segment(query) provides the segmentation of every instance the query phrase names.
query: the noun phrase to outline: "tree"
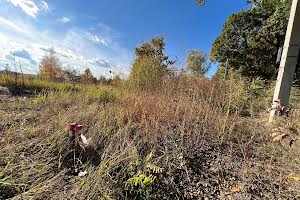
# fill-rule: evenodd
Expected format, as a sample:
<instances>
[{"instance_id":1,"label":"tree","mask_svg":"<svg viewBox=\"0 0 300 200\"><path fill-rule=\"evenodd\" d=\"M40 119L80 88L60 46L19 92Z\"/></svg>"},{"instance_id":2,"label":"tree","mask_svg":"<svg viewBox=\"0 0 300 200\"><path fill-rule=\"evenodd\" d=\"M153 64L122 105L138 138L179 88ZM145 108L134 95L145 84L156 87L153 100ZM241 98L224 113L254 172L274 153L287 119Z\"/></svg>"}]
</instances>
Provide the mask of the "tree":
<instances>
[{"instance_id":1,"label":"tree","mask_svg":"<svg viewBox=\"0 0 300 200\"><path fill-rule=\"evenodd\" d=\"M100 84L107 85L110 83L110 80L104 76L103 75L99 77L98 81Z\"/></svg>"},{"instance_id":2,"label":"tree","mask_svg":"<svg viewBox=\"0 0 300 200\"><path fill-rule=\"evenodd\" d=\"M221 35L216 39L213 45L211 53L211 60L221 63L225 63L228 58L229 67L240 71L242 75L250 77L261 77L267 79L273 77L276 71L276 60L277 50L284 38L288 20L288 12L290 8L291 0L282 1L278 0L262 0L258 1L253 1L251 10L245 11L241 11L229 17L223 28Z\"/></svg>"},{"instance_id":3,"label":"tree","mask_svg":"<svg viewBox=\"0 0 300 200\"><path fill-rule=\"evenodd\" d=\"M153 37L149 42L145 42L140 46L135 49L136 57L132 66L131 71L129 78L129 82L134 86L138 88L153 88L157 87L168 73L168 66L174 64L174 61L169 60L168 56L164 54L165 46L164 37Z\"/></svg>"},{"instance_id":4,"label":"tree","mask_svg":"<svg viewBox=\"0 0 300 200\"><path fill-rule=\"evenodd\" d=\"M61 65L58 57L57 57L55 52L53 48L50 48L48 53L45 55L43 57L39 66L39 75L43 77L44 78L52 80L56 80L59 78L61 69Z\"/></svg>"},{"instance_id":5,"label":"tree","mask_svg":"<svg viewBox=\"0 0 300 200\"><path fill-rule=\"evenodd\" d=\"M98 82L96 81L98 80L94 77L89 68L88 67L80 77L80 82L86 84L90 84Z\"/></svg>"},{"instance_id":6,"label":"tree","mask_svg":"<svg viewBox=\"0 0 300 200\"><path fill-rule=\"evenodd\" d=\"M208 69L210 68L210 64L208 61L208 57L203 51L199 50L193 50L191 51L190 51L186 59L186 64L187 64L186 68L187 72L195 76L202 76L207 73Z\"/></svg>"},{"instance_id":7,"label":"tree","mask_svg":"<svg viewBox=\"0 0 300 200\"><path fill-rule=\"evenodd\" d=\"M130 75L130 83L135 87L141 89L150 89L150 90L158 87L166 74L166 68L160 65L160 63L158 59L154 57L141 57L134 62Z\"/></svg>"},{"instance_id":8,"label":"tree","mask_svg":"<svg viewBox=\"0 0 300 200\"><path fill-rule=\"evenodd\" d=\"M169 60L169 57L164 53L165 47L164 37L154 37L148 42L143 42L141 46L136 48L135 51L136 56L136 60L143 57L149 57L156 58L159 63L159 65L165 68L166 68L170 65L174 64L174 61Z\"/></svg>"},{"instance_id":9,"label":"tree","mask_svg":"<svg viewBox=\"0 0 300 200\"><path fill-rule=\"evenodd\" d=\"M67 82L79 82L80 80L80 76L78 75L78 71L70 67L65 67L62 69L61 70L59 74L60 79Z\"/></svg>"}]
</instances>

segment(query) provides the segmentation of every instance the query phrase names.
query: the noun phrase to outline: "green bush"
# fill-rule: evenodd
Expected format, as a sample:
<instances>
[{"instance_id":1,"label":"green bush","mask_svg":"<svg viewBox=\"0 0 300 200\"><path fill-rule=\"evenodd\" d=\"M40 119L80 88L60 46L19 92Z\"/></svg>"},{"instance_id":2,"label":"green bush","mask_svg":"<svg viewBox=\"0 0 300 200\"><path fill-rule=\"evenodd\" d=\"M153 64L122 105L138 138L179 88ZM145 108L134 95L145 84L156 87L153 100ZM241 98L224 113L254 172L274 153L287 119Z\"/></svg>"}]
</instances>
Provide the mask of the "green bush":
<instances>
[{"instance_id":1,"label":"green bush","mask_svg":"<svg viewBox=\"0 0 300 200\"><path fill-rule=\"evenodd\" d=\"M102 103L106 103L113 102L115 101L117 97L117 93L116 92L113 88L105 87L100 87L90 86L92 87L88 87L88 91L87 92L89 97L93 100L95 100Z\"/></svg>"},{"instance_id":2,"label":"green bush","mask_svg":"<svg viewBox=\"0 0 300 200\"><path fill-rule=\"evenodd\" d=\"M8 87L12 87L12 86L16 85L16 78L14 76L6 74L2 74L0 77L0 86Z\"/></svg>"},{"instance_id":3,"label":"green bush","mask_svg":"<svg viewBox=\"0 0 300 200\"><path fill-rule=\"evenodd\" d=\"M161 65L160 60L155 57L151 57L145 56L135 60L132 67L129 79L130 84L133 88L147 90L152 90L160 86L167 71L165 67Z\"/></svg>"}]
</instances>

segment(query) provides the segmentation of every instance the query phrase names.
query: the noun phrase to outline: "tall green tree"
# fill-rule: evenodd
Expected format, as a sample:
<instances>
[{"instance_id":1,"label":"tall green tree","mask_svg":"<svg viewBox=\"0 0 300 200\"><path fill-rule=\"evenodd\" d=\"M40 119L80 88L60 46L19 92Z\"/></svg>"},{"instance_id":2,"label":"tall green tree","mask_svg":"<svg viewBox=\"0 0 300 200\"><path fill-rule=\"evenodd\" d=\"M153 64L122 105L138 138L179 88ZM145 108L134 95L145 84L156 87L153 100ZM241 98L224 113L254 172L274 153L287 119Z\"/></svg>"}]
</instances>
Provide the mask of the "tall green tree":
<instances>
[{"instance_id":1,"label":"tall green tree","mask_svg":"<svg viewBox=\"0 0 300 200\"><path fill-rule=\"evenodd\" d=\"M199 50L193 50L189 52L187 57L186 60L186 71L190 74L194 75L195 76L202 76L206 74L210 67L210 63L208 61L208 57L203 51Z\"/></svg>"},{"instance_id":2,"label":"tall green tree","mask_svg":"<svg viewBox=\"0 0 300 200\"><path fill-rule=\"evenodd\" d=\"M213 44L211 54L211 60L219 62L223 67L228 57L229 67L240 71L242 75L250 77L256 77L258 76L269 80L276 73L276 58L278 49L284 39L285 34L288 21L288 17L291 3L291 0L280 1L280 0L259 0L251 2L252 8L246 11L243 10L229 17L224 26L221 35L217 38Z\"/></svg>"},{"instance_id":3,"label":"tall green tree","mask_svg":"<svg viewBox=\"0 0 300 200\"><path fill-rule=\"evenodd\" d=\"M136 60L143 57L148 57L155 58L159 61L159 65L166 68L167 67L172 64L174 64L174 61L171 61L164 51L165 51L165 42L164 37L155 37L150 40L150 41L142 43L141 46L140 46L136 48L135 49Z\"/></svg>"},{"instance_id":4,"label":"tall green tree","mask_svg":"<svg viewBox=\"0 0 300 200\"><path fill-rule=\"evenodd\" d=\"M150 41L142 43L141 45L135 49L135 53L136 57L133 63L130 74L129 78L129 82L130 82L132 86L139 88L146 89L151 89L159 86L163 78L167 75L169 70L167 66L174 64L174 61L171 61L165 53L165 43L163 37L153 37Z\"/></svg>"}]
</instances>

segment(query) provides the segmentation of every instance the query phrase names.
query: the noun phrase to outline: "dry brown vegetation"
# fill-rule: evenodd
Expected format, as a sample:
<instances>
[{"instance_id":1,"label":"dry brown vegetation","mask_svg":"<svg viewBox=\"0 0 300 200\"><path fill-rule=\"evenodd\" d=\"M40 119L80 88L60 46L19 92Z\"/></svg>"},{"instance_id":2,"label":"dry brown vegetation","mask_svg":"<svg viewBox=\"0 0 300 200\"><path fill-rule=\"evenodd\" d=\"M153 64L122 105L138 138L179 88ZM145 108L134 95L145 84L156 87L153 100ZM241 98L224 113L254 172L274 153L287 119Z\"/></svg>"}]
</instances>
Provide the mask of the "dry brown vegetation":
<instances>
[{"instance_id":1,"label":"dry brown vegetation","mask_svg":"<svg viewBox=\"0 0 300 200\"><path fill-rule=\"evenodd\" d=\"M300 124L299 113L295 108L289 118L279 118L274 125L266 125L267 119L266 109L270 107L271 93L268 89L257 89L257 84L248 82L238 77L232 77L226 81L208 80L204 78L196 78L181 76L164 80L160 87L146 92L133 90L123 85L113 86L76 86L76 90L60 86L32 96L1 96L0 111L0 199L10 198L15 199L205 199L300 199L300 187L298 179L300 175L298 130ZM68 125L72 122L78 122L84 125L84 134L92 139L95 148L93 152L76 151L75 155L69 144ZM289 137L278 143L272 142L272 127L289 126L282 131L288 132ZM76 171L88 171L85 176L79 177ZM295 140L290 147L291 138Z\"/></svg>"}]
</instances>

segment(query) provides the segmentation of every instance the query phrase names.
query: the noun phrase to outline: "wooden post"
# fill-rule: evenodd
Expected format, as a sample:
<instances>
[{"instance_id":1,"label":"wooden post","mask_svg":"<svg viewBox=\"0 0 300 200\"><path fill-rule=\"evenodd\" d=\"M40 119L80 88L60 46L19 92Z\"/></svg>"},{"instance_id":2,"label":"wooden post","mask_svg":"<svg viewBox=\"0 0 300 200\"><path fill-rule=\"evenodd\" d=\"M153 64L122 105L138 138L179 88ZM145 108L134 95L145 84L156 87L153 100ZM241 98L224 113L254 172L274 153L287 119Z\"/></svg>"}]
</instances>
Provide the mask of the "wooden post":
<instances>
[{"instance_id":1,"label":"wooden post","mask_svg":"<svg viewBox=\"0 0 300 200\"><path fill-rule=\"evenodd\" d=\"M273 99L273 101L280 99L284 106L288 105L293 80L298 58L300 43L300 0L293 0L291 8L289 20L285 38L281 60L276 84ZM276 112L275 110L272 110L269 118L269 122L272 122Z\"/></svg>"}]
</instances>

